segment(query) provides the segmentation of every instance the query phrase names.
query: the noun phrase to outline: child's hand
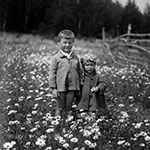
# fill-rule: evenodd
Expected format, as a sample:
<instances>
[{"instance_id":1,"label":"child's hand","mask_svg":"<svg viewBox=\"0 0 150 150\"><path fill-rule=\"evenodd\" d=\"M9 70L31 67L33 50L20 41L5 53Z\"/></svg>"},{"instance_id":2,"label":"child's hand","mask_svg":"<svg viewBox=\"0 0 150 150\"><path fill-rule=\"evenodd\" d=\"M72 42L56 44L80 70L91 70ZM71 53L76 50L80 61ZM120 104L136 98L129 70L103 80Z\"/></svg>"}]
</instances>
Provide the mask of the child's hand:
<instances>
[{"instance_id":1,"label":"child's hand","mask_svg":"<svg viewBox=\"0 0 150 150\"><path fill-rule=\"evenodd\" d=\"M100 89L98 87L92 87L91 92L96 92Z\"/></svg>"},{"instance_id":2,"label":"child's hand","mask_svg":"<svg viewBox=\"0 0 150 150\"><path fill-rule=\"evenodd\" d=\"M56 98L58 97L58 93L57 89L53 89L52 92L53 97Z\"/></svg>"}]
</instances>

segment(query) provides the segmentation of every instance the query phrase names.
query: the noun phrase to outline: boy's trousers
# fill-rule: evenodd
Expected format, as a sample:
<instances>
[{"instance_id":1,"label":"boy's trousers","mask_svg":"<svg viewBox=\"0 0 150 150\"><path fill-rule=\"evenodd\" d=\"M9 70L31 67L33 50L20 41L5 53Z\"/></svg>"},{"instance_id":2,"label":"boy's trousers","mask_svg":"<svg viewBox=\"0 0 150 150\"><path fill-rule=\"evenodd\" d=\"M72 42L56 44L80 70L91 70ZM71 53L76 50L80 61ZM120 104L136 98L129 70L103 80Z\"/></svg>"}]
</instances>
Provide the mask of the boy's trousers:
<instances>
[{"instance_id":1,"label":"boy's trousers","mask_svg":"<svg viewBox=\"0 0 150 150\"><path fill-rule=\"evenodd\" d=\"M59 95L57 99L57 106L56 115L62 115L60 116L65 115L69 114L68 113L71 109L75 94L75 91L69 91L65 92L59 92L59 94L57 95Z\"/></svg>"}]
</instances>

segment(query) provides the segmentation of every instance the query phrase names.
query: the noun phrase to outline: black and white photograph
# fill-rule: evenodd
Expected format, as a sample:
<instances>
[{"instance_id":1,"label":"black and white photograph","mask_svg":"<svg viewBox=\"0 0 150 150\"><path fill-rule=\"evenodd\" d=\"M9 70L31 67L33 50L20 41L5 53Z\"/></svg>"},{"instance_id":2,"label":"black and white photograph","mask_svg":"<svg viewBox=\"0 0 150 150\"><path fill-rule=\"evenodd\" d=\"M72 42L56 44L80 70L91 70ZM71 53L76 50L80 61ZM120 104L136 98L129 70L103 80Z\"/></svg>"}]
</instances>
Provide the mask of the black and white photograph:
<instances>
[{"instance_id":1,"label":"black and white photograph","mask_svg":"<svg viewBox=\"0 0 150 150\"><path fill-rule=\"evenodd\" d=\"M0 150L150 150L150 0L0 0Z\"/></svg>"}]
</instances>

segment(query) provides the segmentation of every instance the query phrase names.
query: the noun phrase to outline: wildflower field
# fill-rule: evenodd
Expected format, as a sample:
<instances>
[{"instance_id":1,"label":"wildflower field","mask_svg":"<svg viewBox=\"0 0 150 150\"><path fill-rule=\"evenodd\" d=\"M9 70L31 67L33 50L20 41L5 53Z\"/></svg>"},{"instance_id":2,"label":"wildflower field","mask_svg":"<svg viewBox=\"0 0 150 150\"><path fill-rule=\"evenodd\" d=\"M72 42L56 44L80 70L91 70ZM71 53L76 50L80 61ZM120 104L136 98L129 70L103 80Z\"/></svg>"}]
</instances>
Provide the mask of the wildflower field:
<instances>
[{"instance_id":1,"label":"wildflower field","mask_svg":"<svg viewBox=\"0 0 150 150\"><path fill-rule=\"evenodd\" d=\"M103 75L108 83L108 87L105 93L108 111L97 114L92 113L88 114L86 113L76 114L74 106L68 117L64 122L58 117L54 117L55 103L50 92L48 80L49 78L49 68L51 61L51 57L56 53L58 49L55 42L50 40L45 43L41 41L16 42L1 42L0 58L1 64L0 69L1 73L0 80L0 130L1 128L0 137L1 150L149 150L150 148L150 70L149 63L141 67L135 64L128 64L121 66L115 65L108 54L104 52L102 44L85 41L79 41L75 45L74 49L80 58L85 53L93 53L97 55L98 59L97 71Z\"/></svg>"}]
</instances>

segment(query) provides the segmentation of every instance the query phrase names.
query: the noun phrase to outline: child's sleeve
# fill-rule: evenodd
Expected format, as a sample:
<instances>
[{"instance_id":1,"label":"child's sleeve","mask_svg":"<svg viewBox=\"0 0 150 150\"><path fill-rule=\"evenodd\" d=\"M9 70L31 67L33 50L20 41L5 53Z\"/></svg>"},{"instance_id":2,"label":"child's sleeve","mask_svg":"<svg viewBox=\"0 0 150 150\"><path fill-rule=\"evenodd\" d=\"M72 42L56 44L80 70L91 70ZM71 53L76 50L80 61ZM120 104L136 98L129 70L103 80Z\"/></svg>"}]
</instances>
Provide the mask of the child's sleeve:
<instances>
[{"instance_id":1,"label":"child's sleeve","mask_svg":"<svg viewBox=\"0 0 150 150\"><path fill-rule=\"evenodd\" d=\"M53 57L51 61L50 68L49 76L50 76L49 80L49 84L51 89L56 89L57 87L56 81L57 67L57 61L56 57Z\"/></svg>"},{"instance_id":2,"label":"child's sleeve","mask_svg":"<svg viewBox=\"0 0 150 150\"><path fill-rule=\"evenodd\" d=\"M105 80L99 76L98 85L98 86L100 93L104 93L104 92L106 89L107 88L107 84Z\"/></svg>"},{"instance_id":3,"label":"child's sleeve","mask_svg":"<svg viewBox=\"0 0 150 150\"><path fill-rule=\"evenodd\" d=\"M83 85L83 75L84 73L83 68L81 62L80 58L79 60L78 58L78 71L79 75L80 85Z\"/></svg>"}]
</instances>

